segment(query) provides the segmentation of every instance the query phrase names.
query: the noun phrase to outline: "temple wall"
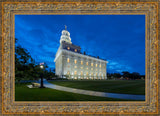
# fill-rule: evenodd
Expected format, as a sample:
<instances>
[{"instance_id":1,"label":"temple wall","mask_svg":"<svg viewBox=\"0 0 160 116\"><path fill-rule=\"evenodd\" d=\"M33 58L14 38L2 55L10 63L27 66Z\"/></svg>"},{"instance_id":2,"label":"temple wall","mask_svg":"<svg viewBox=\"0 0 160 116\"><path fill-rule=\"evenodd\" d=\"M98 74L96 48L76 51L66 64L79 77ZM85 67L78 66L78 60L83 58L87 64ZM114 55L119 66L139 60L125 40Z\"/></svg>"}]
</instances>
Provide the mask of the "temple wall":
<instances>
[{"instance_id":1,"label":"temple wall","mask_svg":"<svg viewBox=\"0 0 160 116\"><path fill-rule=\"evenodd\" d=\"M66 75L67 75L67 78L72 79L107 79L106 72L106 66L107 66L105 62L103 62L96 60L90 59L89 57L87 58L80 57L75 55L67 54L64 53L62 56L63 58L62 62L63 66L63 73L61 74Z\"/></svg>"}]
</instances>

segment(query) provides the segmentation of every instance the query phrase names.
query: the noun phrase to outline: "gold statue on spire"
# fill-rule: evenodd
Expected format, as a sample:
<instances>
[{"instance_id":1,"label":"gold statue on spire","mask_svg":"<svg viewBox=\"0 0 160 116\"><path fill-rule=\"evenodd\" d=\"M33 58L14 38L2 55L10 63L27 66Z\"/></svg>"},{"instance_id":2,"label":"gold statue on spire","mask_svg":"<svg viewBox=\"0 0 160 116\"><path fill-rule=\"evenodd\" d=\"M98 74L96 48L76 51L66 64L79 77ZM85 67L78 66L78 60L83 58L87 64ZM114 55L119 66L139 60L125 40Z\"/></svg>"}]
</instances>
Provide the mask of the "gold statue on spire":
<instances>
[{"instance_id":1,"label":"gold statue on spire","mask_svg":"<svg viewBox=\"0 0 160 116\"><path fill-rule=\"evenodd\" d=\"M67 26L65 24L65 30L67 30Z\"/></svg>"}]
</instances>

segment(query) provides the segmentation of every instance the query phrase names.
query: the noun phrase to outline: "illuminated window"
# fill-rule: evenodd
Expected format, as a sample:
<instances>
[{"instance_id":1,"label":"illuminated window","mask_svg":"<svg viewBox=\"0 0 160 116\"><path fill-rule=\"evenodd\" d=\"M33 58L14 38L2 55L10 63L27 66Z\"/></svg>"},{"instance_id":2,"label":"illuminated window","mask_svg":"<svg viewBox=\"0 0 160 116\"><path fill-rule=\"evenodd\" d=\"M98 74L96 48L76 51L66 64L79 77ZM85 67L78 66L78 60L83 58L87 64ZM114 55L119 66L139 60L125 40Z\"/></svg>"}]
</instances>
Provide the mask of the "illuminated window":
<instances>
[{"instance_id":1,"label":"illuminated window","mask_svg":"<svg viewBox=\"0 0 160 116\"><path fill-rule=\"evenodd\" d=\"M74 67L77 68L77 66Z\"/></svg>"},{"instance_id":2,"label":"illuminated window","mask_svg":"<svg viewBox=\"0 0 160 116\"><path fill-rule=\"evenodd\" d=\"M88 65L88 62L86 62L86 65Z\"/></svg>"},{"instance_id":3,"label":"illuminated window","mask_svg":"<svg viewBox=\"0 0 160 116\"><path fill-rule=\"evenodd\" d=\"M97 63L96 66L97 68Z\"/></svg>"},{"instance_id":4,"label":"illuminated window","mask_svg":"<svg viewBox=\"0 0 160 116\"><path fill-rule=\"evenodd\" d=\"M88 71L86 74L88 80Z\"/></svg>"},{"instance_id":5,"label":"illuminated window","mask_svg":"<svg viewBox=\"0 0 160 116\"><path fill-rule=\"evenodd\" d=\"M90 69L93 70L93 68Z\"/></svg>"},{"instance_id":6,"label":"illuminated window","mask_svg":"<svg viewBox=\"0 0 160 116\"><path fill-rule=\"evenodd\" d=\"M67 74L69 75L70 73L68 70Z\"/></svg>"},{"instance_id":7,"label":"illuminated window","mask_svg":"<svg viewBox=\"0 0 160 116\"><path fill-rule=\"evenodd\" d=\"M83 71L81 71L81 75L83 75Z\"/></svg>"},{"instance_id":8,"label":"illuminated window","mask_svg":"<svg viewBox=\"0 0 160 116\"><path fill-rule=\"evenodd\" d=\"M86 69L88 70L88 66Z\"/></svg>"},{"instance_id":9,"label":"illuminated window","mask_svg":"<svg viewBox=\"0 0 160 116\"><path fill-rule=\"evenodd\" d=\"M83 61L81 61L81 66L83 63Z\"/></svg>"},{"instance_id":10,"label":"illuminated window","mask_svg":"<svg viewBox=\"0 0 160 116\"><path fill-rule=\"evenodd\" d=\"M101 64L98 66L101 67Z\"/></svg>"},{"instance_id":11,"label":"illuminated window","mask_svg":"<svg viewBox=\"0 0 160 116\"><path fill-rule=\"evenodd\" d=\"M77 62L76 58L74 61L75 65Z\"/></svg>"},{"instance_id":12,"label":"illuminated window","mask_svg":"<svg viewBox=\"0 0 160 116\"><path fill-rule=\"evenodd\" d=\"M77 52L77 49L75 49L75 52Z\"/></svg>"},{"instance_id":13,"label":"illuminated window","mask_svg":"<svg viewBox=\"0 0 160 116\"><path fill-rule=\"evenodd\" d=\"M67 47L68 50L70 50L70 47Z\"/></svg>"},{"instance_id":14,"label":"illuminated window","mask_svg":"<svg viewBox=\"0 0 160 116\"><path fill-rule=\"evenodd\" d=\"M70 61L70 59L68 57L67 60L68 64Z\"/></svg>"},{"instance_id":15,"label":"illuminated window","mask_svg":"<svg viewBox=\"0 0 160 116\"><path fill-rule=\"evenodd\" d=\"M86 74L88 77L88 72Z\"/></svg>"},{"instance_id":16,"label":"illuminated window","mask_svg":"<svg viewBox=\"0 0 160 116\"><path fill-rule=\"evenodd\" d=\"M77 71L75 71L74 74L77 75Z\"/></svg>"},{"instance_id":17,"label":"illuminated window","mask_svg":"<svg viewBox=\"0 0 160 116\"><path fill-rule=\"evenodd\" d=\"M91 63L91 66L93 66L93 63Z\"/></svg>"},{"instance_id":18,"label":"illuminated window","mask_svg":"<svg viewBox=\"0 0 160 116\"><path fill-rule=\"evenodd\" d=\"M83 69L83 67L80 68Z\"/></svg>"}]
</instances>

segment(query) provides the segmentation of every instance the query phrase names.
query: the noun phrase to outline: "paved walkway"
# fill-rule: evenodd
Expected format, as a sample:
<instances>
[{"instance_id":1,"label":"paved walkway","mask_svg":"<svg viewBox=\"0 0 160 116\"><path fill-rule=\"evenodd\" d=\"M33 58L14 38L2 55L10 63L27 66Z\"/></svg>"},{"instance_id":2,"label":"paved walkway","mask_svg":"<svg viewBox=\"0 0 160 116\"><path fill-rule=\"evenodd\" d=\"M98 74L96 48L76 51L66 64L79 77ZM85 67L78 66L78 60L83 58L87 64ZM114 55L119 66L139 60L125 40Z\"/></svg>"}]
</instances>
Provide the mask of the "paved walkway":
<instances>
[{"instance_id":1,"label":"paved walkway","mask_svg":"<svg viewBox=\"0 0 160 116\"><path fill-rule=\"evenodd\" d=\"M94 91L88 90L76 89L68 87L59 86L59 85L52 84L46 81L44 81L44 86L49 88L63 91L75 93L87 95L96 96L102 97L115 98L121 99L136 100L145 100L145 95L138 95L124 94L113 93L101 92Z\"/></svg>"}]
</instances>

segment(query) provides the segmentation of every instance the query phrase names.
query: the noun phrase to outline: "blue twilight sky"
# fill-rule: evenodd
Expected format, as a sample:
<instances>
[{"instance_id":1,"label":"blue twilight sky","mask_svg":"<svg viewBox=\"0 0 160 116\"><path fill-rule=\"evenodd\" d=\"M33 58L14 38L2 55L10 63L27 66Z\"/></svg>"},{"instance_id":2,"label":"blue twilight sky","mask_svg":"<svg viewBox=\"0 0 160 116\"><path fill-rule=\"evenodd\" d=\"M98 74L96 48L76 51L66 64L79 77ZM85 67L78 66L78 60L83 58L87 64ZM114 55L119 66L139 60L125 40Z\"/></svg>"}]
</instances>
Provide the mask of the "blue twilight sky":
<instances>
[{"instance_id":1,"label":"blue twilight sky","mask_svg":"<svg viewBox=\"0 0 160 116\"><path fill-rule=\"evenodd\" d=\"M55 65L54 61L55 55L60 44L59 42L61 34L61 31L65 28L64 25L67 25L67 30L70 32L71 36L72 43L81 47L82 52L86 51L87 54L100 57L109 61L107 68L107 71L110 73L126 71L133 72L138 72L141 74L145 74L145 15L15 15L15 36L18 40L18 43L23 47L27 49L36 62L45 62L49 67L53 69Z\"/></svg>"}]
</instances>

